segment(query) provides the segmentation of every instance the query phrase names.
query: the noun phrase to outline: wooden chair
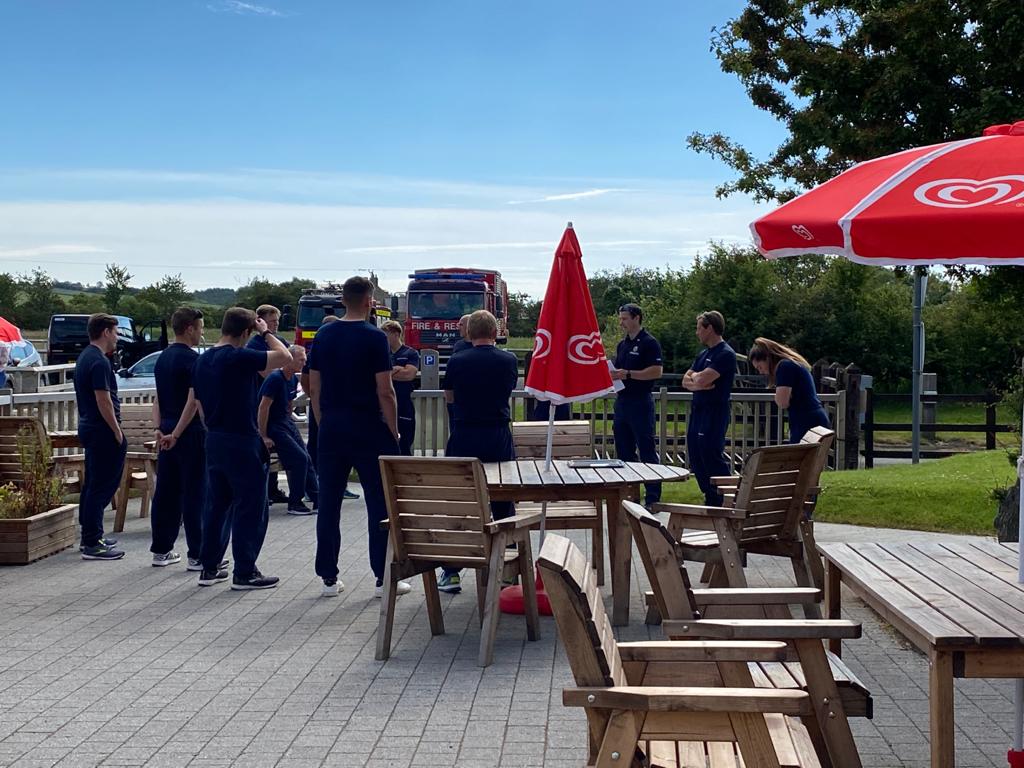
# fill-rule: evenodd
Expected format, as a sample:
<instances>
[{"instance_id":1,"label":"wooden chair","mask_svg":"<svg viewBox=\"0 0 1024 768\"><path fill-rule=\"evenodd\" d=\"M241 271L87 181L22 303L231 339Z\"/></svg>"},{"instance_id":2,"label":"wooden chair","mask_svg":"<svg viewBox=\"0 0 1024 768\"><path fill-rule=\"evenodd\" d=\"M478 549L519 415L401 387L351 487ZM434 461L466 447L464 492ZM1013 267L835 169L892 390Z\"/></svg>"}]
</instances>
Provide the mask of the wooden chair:
<instances>
[{"instance_id":1,"label":"wooden chair","mask_svg":"<svg viewBox=\"0 0 1024 768\"><path fill-rule=\"evenodd\" d=\"M114 531L119 532L124 530L128 501L131 490L140 490L142 494L140 513L141 518L149 517L150 505L156 486L156 470L157 452L153 449L154 429L152 417L153 409L152 403L145 405L121 405L121 427L129 444L120 486L115 496L115 512Z\"/></svg>"},{"instance_id":2,"label":"wooden chair","mask_svg":"<svg viewBox=\"0 0 1024 768\"><path fill-rule=\"evenodd\" d=\"M859 636L859 625L815 620L793 620L789 605L813 602L820 598L820 592L812 588L726 588L692 589L681 555L681 547L659 520L635 503L623 502L639 554L653 590L648 596L659 616L668 621L666 634L670 636L681 623L688 627L687 636L692 636L694 626L706 626L700 619L732 618L742 614L768 620L784 630L773 629L763 637L756 634L743 635L750 639L780 639L787 625L800 632L813 633L816 629L818 638L831 638L835 634ZM751 664L751 671L757 684L769 687L805 689L816 702L825 699L836 702L836 719L842 712L846 716L873 717L873 703L870 693L840 658L826 651L820 641L809 637L790 641L794 658L783 663ZM719 625L712 623L711 637L721 637Z\"/></svg>"},{"instance_id":3,"label":"wooden chair","mask_svg":"<svg viewBox=\"0 0 1024 768\"><path fill-rule=\"evenodd\" d=\"M677 504L656 504L653 511L669 513L668 531L679 541L684 559L705 563L705 578L712 587L748 587L743 569L747 552L790 558L798 586L812 586L807 565L808 557L799 531L805 503L813 488L817 487L821 468L819 457L823 443L763 447L752 452L745 464L730 505L721 507ZM816 604L805 608L811 618L820 618ZM689 534L684 529L697 529Z\"/></svg>"},{"instance_id":4,"label":"wooden chair","mask_svg":"<svg viewBox=\"0 0 1024 768\"><path fill-rule=\"evenodd\" d=\"M388 513L389 538L375 659L389 659L398 580L422 574L432 635L445 633L435 570L443 565L476 570L477 594L481 634L478 663L486 667L493 661L493 649L500 611L498 603L503 569L513 564L506 559L506 546L515 543L518 553L514 564L522 580L528 639L539 639L539 624L532 553L530 543L530 526L539 523L540 511L518 514L499 521L492 521L485 474L479 459L419 457L381 457L380 462Z\"/></svg>"},{"instance_id":5,"label":"wooden chair","mask_svg":"<svg viewBox=\"0 0 1024 768\"><path fill-rule=\"evenodd\" d=\"M592 545L591 562L597 573L597 582L599 586L604 584L604 525L601 505L591 500L548 502L545 525L547 530L590 530ZM593 430L589 421L574 420L553 422L552 459L594 458ZM517 458L546 458L547 422L513 422L512 431ZM542 505L537 502L517 502L517 510L523 512L540 510Z\"/></svg>"},{"instance_id":6,"label":"wooden chair","mask_svg":"<svg viewBox=\"0 0 1024 768\"><path fill-rule=\"evenodd\" d=\"M780 663L786 647L776 642L724 642L712 641L616 643L589 565L580 551L566 538L553 534L547 537L537 564L545 570L544 581L577 687L563 690L563 704L583 707L587 716L589 744L588 766L643 768L647 766L691 768L823 766L805 721L815 722L816 708L806 691L756 688L748 662ZM851 755L840 756L835 767L860 765L854 744Z\"/></svg>"}]
</instances>

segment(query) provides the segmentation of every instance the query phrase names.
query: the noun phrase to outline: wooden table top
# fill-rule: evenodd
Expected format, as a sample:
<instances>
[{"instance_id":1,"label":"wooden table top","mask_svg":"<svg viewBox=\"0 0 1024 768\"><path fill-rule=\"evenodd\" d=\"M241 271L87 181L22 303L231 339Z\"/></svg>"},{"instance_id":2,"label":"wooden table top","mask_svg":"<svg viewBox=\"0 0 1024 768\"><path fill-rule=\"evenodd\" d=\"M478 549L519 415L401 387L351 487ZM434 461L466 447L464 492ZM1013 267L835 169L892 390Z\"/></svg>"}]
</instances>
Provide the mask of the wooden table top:
<instances>
[{"instance_id":1,"label":"wooden table top","mask_svg":"<svg viewBox=\"0 0 1024 768\"><path fill-rule=\"evenodd\" d=\"M842 580L921 650L951 648L962 650L984 647L1018 647L1024 644L1024 584L1018 583L1018 545L989 542L933 541L917 543L883 544L866 543L858 544L834 543L817 545L826 560L842 572Z\"/></svg>"},{"instance_id":2,"label":"wooden table top","mask_svg":"<svg viewBox=\"0 0 1024 768\"><path fill-rule=\"evenodd\" d=\"M565 487L606 487L625 486L654 481L672 482L686 480L690 475L688 470L677 466L629 462L618 468L573 468L569 466L571 460L553 460L550 470L545 470L545 460L541 458L487 463L483 464L489 488L507 489L554 486Z\"/></svg>"},{"instance_id":3,"label":"wooden table top","mask_svg":"<svg viewBox=\"0 0 1024 768\"><path fill-rule=\"evenodd\" d=\"M65 431L52 431L48 433L52 448L56 449L61 448L77 448L82 446L76 430L67 430Z\"/></svg>"}]
</instances>

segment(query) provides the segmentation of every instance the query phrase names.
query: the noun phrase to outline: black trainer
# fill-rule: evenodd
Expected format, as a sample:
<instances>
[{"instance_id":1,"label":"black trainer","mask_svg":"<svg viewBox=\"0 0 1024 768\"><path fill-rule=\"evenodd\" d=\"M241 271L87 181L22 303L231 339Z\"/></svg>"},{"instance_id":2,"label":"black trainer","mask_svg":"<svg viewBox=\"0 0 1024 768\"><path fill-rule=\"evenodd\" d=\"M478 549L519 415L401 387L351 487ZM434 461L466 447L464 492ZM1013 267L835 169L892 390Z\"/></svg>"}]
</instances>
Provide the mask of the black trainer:
<instances>
[{"instance_id":1,"label":"black trainer","mask_svg":"<svg viewBox=\"0 0 1024 768\"><path fill-rule=\"evenodd\" d=\"M125 556L125 552L108 545L102 541L94 546L86 546L81 549L81 557L85 560L119 560Z\"/></svg>"},{"instance_id":2,"label":"black trainer","mask_svg":"<svg viewBox=\"0 0 1024 768\"><path fill-rule=\"evenodd\" d=\"M233 576L231 589L236 590L250 590L267 589L276 587L279 582L279 578L274 576L265 576L257 570L247 577Z\"/></svg>"},{"instance_id":3,"label":"black trainer","mask_svg":"<svg viewBox=\"0 0 1024 768\"><path fill-rule=\"evenodd\" d=\"M204 569L201 573L198 582L199 586L210 586L225 581L229 578L229 574L226 569L214 570L208 570Z\"/></svg>"},{"instance_id":4,"label":"black trainer","mask_svg":"<svg viewBox=\"0 0 1024 768\"><path fill-rule=\"evenodd\" d=\"M268 495L268 501L270 504L281 503L288 503L288 496L278 488L274 488Z\"/></svg>"},{"instance_id":5,"label":"black trainer","mask_svg":"<svg viewBox=\"0 0 1024 768\"><path fill-rule=\"evenodd\" d=\"M116 539L110 538L102 538L98 541L100 545L103 545L109 548L114 547L118 543ZM82 553L86 548L84 544L80 544L79 549Z\"/></svg>"},{"instance_id":6,"label":"black trainer","mask_svg":"<svg viewBox=\"0 0 1024 768\"><path fill-rule=\"evenodd\" d=\"M314 511L300 500L297 502L289 502L287 509L287 514L292 515L305 516L312 515Z\"/></svg>"}]
</instances>

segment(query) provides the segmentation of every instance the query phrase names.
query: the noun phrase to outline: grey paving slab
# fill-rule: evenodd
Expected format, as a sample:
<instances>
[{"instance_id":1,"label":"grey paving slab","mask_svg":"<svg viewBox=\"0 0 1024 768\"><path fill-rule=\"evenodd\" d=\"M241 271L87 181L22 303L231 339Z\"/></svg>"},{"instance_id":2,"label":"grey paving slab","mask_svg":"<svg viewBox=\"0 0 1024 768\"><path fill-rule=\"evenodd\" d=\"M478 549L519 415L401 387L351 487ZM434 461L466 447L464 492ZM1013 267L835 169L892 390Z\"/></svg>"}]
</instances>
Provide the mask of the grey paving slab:
<instances>
[{"instance_id":1,"label":"grey paving slab","mask_svg":"<svg viewBox=\"0 0 1024 768\"><path fill-rule=\"evenodd\" d=\"M367 562L365 510L361 502L345 502L340 569L345 589L338 598L322 599L314 572L315 519L287 516L275 505L259 567L283 578L278 590L234 593L224 585L201 589L183 566L150 567L148 522L132 510L121 542L129 555L118 563L84 562L73 549L24 568L0 568L0 766L244 766L248 768L298 766L488 766L558 768L583 765L586 736L583 712L561 706L561 688L573 682L551 618L542 619L542 639L527 643L522 617L502 617L493 666L482 670L475 665L479 635L472 575L462 596L441 596L447 635L431 637L419 583L397 605L392 658L385 664L373 659L378 610ZM852 721L865 765L875 768L905 768L927 764L927 668L926 659L849 594L843 609L864 624L864 638L845 644L844 659L874 692L876 719ZM1012 686L1004 681L970 680L956 682L958 765L1004 766L1012 718ZM932 535L821 524L818 539L896 541ZM643 571L635 559L631 625L618 630L619 639L658 638L659 632L642 624ZM751 583L790 584L789 568L765 558L751 557ZM570 535L588 552L585 533Z\"/></svg>"}]
</instances>

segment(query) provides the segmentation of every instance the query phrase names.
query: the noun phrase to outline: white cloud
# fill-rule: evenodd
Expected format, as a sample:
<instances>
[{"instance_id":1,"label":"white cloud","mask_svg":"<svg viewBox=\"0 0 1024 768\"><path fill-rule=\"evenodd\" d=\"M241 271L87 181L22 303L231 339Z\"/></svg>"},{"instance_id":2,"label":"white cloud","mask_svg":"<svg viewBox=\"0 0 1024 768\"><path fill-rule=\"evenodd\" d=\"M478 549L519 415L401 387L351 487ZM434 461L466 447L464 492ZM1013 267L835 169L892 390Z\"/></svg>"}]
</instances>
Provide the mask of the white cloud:
<instances>
[{"instance_id":1,"label":"white cloud","mask_svg":"<svg viewBox=\"0 0 1024 768\"><path fill-rule=\"evenodd\" d=\"M0 258L35 258L52 255L63 255L107 253L106 249L90 245L68 244L54 244L8 249L0 248Z\"/></svg>"},{"instance_id":2,"label":"white cloud","mask_svg":"<svg viewBox=\"0 0 1024 768\"><path fill-rule=\"evenodd\" d=\"M238 0L220 0L220 2L208 4L207 9L216 12L224 12L233 13L239 15L256 15L270 17L284 17L286 14L267 6L258 5Z\"/></svg>"},{"instance_id":3,"label":"white cloud","mask_svg":"<svg viewBox=\"0 0 1024 768\"><path fill-rule=\"evenodd\" d=\"M205 266L214 267L234 267L238 266L251 267L270 267L280 265L280 262L267 260L228 260L224 261L214 261L210 262Z\"/></svg>"},{"instance_id":4,"label":"white cloud","mask_svg":"<svg viewBox=\"0 0 1024 768\"><path fill-rule=\"evenodd\" d=\"M551 195L547 195L537 199L527 200L514 200L508 201L507 205L520 205L562 201L576 200L606 195L616 193L626 193L635 191L635 190L619 188L607 188L605 189L594 189L578 192Z\"/></svg>"}]
</instances>

